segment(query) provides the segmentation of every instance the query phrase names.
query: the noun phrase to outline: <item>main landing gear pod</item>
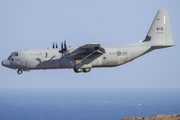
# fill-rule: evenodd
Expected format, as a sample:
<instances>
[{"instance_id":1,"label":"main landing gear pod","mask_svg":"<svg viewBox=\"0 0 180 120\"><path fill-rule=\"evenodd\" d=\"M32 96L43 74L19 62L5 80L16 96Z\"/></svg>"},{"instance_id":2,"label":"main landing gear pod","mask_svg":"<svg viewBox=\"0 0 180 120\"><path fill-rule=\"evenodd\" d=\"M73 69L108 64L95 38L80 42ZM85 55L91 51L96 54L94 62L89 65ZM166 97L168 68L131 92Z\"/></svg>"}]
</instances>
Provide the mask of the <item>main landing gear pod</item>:
<instances>
[{"instance_id":1,"label":"main landing gear pod","mask_svg":"<svg viewBox=\"0 0 180 120\"><path fill-rule=\"evenodd\" d=\"M17 72L18 74L22 74L22 70L20 69L18 69Z\"/></svg>"},{"instance_id":2,"label":"main landing gear pod","mask_svg":"<svg viewBox=\"0 0 180 120\"><path fill-rule=\"evenodd\" d=\"M82 72L87 73L85 72L90 72L92 67L92 64L77 64L74 69L74 72L78 73Z\"/></svg>"},{"instance_id":3,"label":"main landing gear pod","mask_svg":"<svg viewBox=\"0 0 180 120\"><path fill-rule=\"evenodd\" d=\"M74 72L79 73L84 72L84 73L92 71L91 70L91 68L86 68L82 69L80 68L78 69L74 69Z\"/></svg>"}]
</instances>

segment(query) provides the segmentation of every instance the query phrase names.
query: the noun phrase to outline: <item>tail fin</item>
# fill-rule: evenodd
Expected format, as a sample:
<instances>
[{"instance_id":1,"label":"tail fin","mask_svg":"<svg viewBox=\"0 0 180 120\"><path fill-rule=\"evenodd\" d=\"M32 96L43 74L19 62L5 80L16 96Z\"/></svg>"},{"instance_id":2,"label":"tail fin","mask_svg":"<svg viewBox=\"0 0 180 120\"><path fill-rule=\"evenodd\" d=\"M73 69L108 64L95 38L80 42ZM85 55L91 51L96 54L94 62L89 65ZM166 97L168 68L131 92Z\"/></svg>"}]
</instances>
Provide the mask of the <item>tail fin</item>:
<instances>
[{"instance_id":1,"label":"tail fin","mask_svg":"<svg viewBox=\"0 0 180 120\"><path fill-rule=\"evenodd\" d=\"M153 46L166 47L173 46L174 44L171 28L170 23L169 16L167 10L163 9L162 9L158 10L158 11L149 31L144 41L142 42L145 42L150 45Z\"/></svg>"}]
</instances>

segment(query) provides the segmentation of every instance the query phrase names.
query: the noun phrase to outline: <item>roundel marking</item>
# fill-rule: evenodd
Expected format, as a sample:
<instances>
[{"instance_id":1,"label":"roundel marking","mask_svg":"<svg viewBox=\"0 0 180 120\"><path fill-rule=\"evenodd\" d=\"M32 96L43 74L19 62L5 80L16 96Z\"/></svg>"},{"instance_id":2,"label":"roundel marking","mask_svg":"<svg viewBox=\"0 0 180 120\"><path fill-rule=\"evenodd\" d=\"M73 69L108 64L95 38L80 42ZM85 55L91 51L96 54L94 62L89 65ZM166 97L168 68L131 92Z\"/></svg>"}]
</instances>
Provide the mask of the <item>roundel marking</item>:
<instances>
[{"instance_id":1,"label":"roundel marking","mask_svg":"<svg viewBox=\"0 0 180 120\"><path fill-rule=\"evenodd\" d=\"M121 52L119 51L118 50L116 54L118 55L116 56L119 56L121 55Z\"/></svg>"}]
</instances>

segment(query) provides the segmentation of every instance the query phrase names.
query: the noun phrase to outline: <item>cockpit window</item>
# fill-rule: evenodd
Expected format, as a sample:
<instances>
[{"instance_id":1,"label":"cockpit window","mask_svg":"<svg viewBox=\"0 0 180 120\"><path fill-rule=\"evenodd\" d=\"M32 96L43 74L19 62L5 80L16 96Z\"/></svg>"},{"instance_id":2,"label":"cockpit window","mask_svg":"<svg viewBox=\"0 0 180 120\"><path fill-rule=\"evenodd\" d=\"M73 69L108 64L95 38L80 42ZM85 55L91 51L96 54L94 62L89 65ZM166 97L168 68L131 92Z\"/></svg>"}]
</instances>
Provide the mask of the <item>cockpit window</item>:
<instances>
[{"instance_id":1,"label":"cockpit window","mask_svg":"<svg viewBox=\"0 0 180 120\"><path fill-rule=\"evenodd\" d=\"M18 52L14 52L14 57L17 57L18 56Z\"/></svg>"},{"instance_id":2,"label":"cockpit window","mask_svg":"<svg viewBox=\"0 0 180 120\"><path fill-rule=\"evenodd\" d=\"M8 60L12 57L13 53L11 53L11 54L8 58Z\"/></svg>"},{"instance_id":3,"label":"cockpit window","mask_svg":"<svg viewBox=\"0 0 180 120\"><path fill-rule=\"evenodd\" d=\"M9 58L16 57L18 56L18 52L15 52L11 53L11 54L8 58L9 61L11 59Z\"/></svg>"}]
</instances>

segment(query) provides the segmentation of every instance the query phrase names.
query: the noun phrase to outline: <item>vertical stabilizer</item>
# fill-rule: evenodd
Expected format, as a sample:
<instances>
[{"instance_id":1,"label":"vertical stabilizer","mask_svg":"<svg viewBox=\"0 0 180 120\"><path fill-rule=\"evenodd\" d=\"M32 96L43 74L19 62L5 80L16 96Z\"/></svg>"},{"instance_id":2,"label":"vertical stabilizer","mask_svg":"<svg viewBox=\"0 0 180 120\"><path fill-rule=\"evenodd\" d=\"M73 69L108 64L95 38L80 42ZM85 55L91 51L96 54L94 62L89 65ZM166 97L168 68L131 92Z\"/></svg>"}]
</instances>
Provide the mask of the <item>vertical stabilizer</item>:
<instances>
[{"instance_id":1,"label":"vertical stabilizer","mask_svg":"<svg viewBox=\"0 0 180 120\"><path fill-rule=\"evenodd\" d=\"M163 46L161 47L169 46L173 46L174 44L171 28L170 23L169 16L167 10L163 9L159 9L157 13L147 35L144 41L142 42L145 42L150 45L153 46Z\"/></svg>"}]
</instances>

